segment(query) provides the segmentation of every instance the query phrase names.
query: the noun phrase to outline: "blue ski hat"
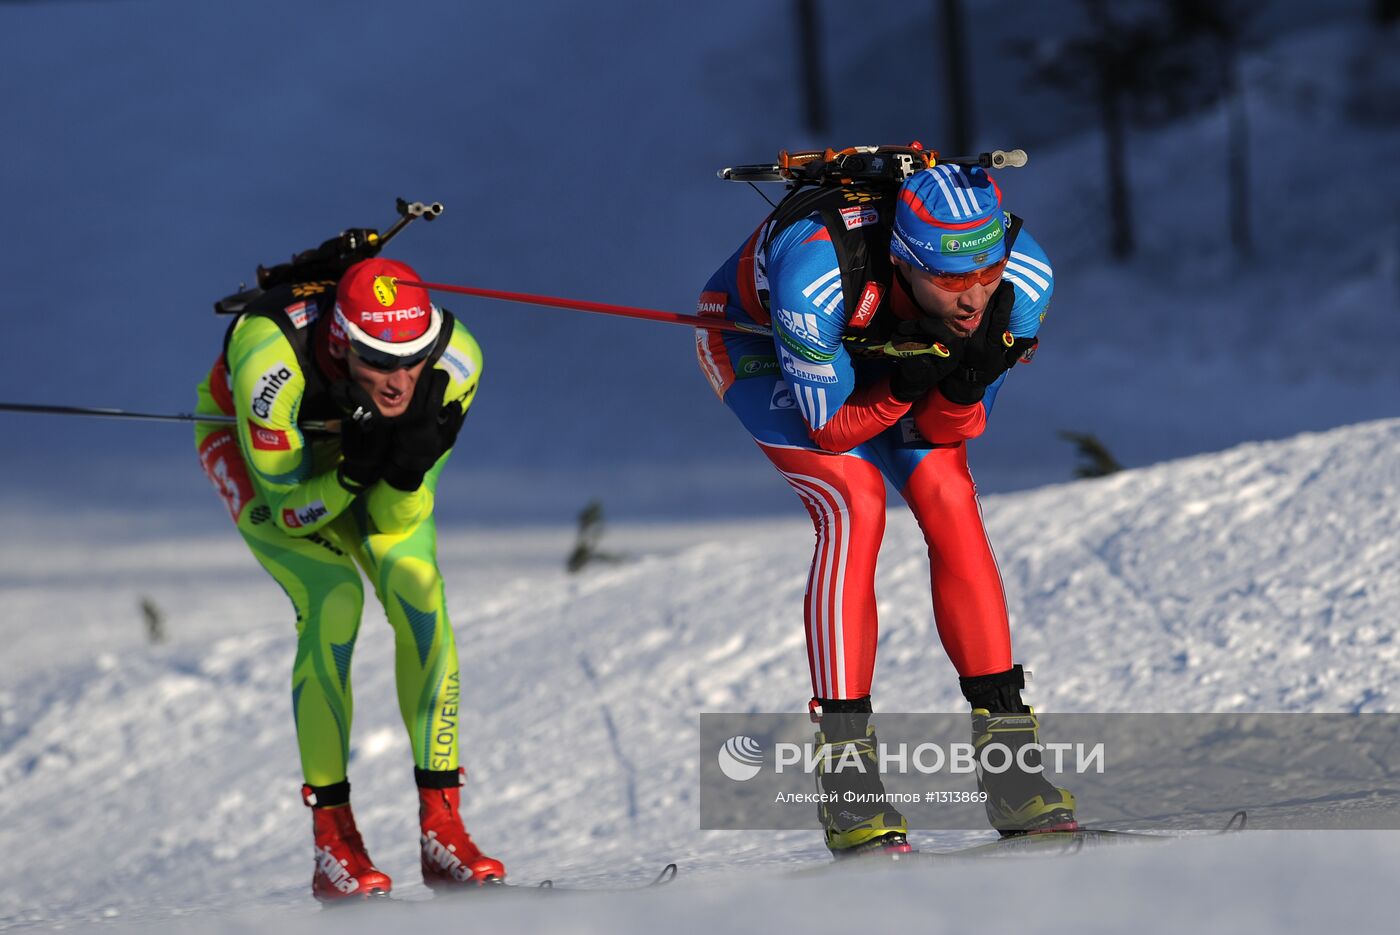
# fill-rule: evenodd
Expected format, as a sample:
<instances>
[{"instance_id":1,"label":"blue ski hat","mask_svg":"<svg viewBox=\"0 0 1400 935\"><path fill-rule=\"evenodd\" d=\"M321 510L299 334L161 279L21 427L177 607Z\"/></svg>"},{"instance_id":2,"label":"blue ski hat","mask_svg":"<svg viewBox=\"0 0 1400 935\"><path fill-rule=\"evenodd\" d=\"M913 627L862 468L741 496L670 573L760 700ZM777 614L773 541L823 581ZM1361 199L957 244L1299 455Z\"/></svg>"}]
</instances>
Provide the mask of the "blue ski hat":
<instances>
[{"instance_id":1,"label":"blue ski hat","mask_svg":"<svg viewBox=\"0 0 1400 935\"><path fill-rule=\"evenodd\" d=\"M981 167L968 167L952 164L940 164L913 174L902 184L895 212L891 249L892 255L928 273L964 273L997 263L1007 254L1004 239L1010 220L1001 207L1001 193L992 178Z\"/></svg>"}]
</instances>

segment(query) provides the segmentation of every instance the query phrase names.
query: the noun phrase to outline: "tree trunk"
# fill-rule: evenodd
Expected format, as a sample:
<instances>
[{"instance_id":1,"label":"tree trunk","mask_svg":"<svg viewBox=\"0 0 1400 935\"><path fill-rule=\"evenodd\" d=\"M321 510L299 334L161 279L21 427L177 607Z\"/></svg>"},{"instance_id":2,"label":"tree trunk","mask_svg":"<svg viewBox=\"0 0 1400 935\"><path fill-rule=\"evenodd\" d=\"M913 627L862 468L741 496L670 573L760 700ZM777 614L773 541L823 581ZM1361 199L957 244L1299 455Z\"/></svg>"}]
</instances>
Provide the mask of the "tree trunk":
<instances>
[{"instance_id":1,"label":"tree trunk","mask_svg":"<svg viewBox=\"0 0 1400 935\"><path fill-rule=\"evenodd\" d=\"M820 19L817 0L795 0L795 10L798 23L799 56L803 81L803 100L804 124L807 130L817 136L827 132L827 108L824 77L821 58Z\"/></svg>"},{"instance_id":2,"label":"tree trunk","mask_svg":"<svg viewBox=\"0 0 1400 935\"><path fill-rule=\"evenodd\" d=\"M1111 246L1112 255L1120 261L1128 259L1135 251L1127 168L1127 134L1121 94L1114 70L1106 61L1099 64L1099 103L1105 138L1105 153L1107 172Z\"/></svg>"},{"instance_id":3,"label":"tree trunk","mask_svg":"<svg viewBox=\"0 0 1400 935\"><path fill-rule=\"evenodd\" d=\"M1248 127L1244 89L1239 74L1237 49L1233 41L1227 38L1222 44L1225 91L1224 100L1227 115L1229 183L1229 225L1231 240L1238 258L1243 261L1253 257L1253 247L1249 217L1249 156Z\"/></svg>"},{"instance_id":4,"label":"tree trunk","mask_svg":"<svg viewBox=\"0 0 1400 935\"><path fill-rule=\"evenodd\" d=\"M964 53L965 35L961 0L941 0L943 47L947 68L946 73L947 103L949 115L947 149L960 154L972 152L972 138L973 132Z\"/></svg>"},{"instance_id":5,"label":"tree trunk","mask_svg":"<svg viewBox=\"0 0 1400 935\"><path fill-rule=\"evenodd\" d=\"M1134 63L1128 59L1130 52L1119 47L1116 38L1117 29L1109 12L1107 0L1084 0L1085 10L1097 33L1094 65L1101 122L1104 130L1110 228L1110 250L1115 259L1122 261L1132 256L1135 251L1127 167L1127 131L1123 97L1126 78L1132 71Z\"/></svg>"}]
</instances>

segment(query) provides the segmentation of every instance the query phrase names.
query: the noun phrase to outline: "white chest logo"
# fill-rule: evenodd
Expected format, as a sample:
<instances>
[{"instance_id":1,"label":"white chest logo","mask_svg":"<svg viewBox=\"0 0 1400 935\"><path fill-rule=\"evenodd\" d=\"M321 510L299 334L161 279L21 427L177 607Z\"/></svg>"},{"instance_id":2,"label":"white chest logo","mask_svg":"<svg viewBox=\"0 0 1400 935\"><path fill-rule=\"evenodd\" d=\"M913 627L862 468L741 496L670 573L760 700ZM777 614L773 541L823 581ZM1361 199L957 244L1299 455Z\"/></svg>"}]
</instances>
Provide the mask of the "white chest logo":
<instances>
[{"instance_id":1,"label":"white chest logo","mask_svg":"<svg viewBox=\"0 0 1400 935\"><path fill-rule=\"evenodd\" d=\"M252 394L251 407L254 414L264 420L268 419L272 408L280 392L293 377L292 370L280 362L259 377Z\"/></svg>"}]
</instances>

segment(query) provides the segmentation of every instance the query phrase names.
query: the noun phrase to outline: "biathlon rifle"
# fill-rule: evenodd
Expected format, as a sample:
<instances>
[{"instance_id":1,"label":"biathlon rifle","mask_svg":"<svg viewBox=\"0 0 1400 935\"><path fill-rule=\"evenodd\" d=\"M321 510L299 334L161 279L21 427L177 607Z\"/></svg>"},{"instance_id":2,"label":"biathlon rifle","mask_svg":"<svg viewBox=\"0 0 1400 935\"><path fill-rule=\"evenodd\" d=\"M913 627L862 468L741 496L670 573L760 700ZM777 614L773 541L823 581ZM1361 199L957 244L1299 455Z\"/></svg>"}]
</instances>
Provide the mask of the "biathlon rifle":
<instances>
[{"instance_id":1,"label":"biathlon rifle","mask_svg":"<svg viewBox=\"0 0 1400 935\"><path fill-rule=\"evenodd\" d=\"M396 207L399 217L383 234L371 228L350 228L314 248L294 255L289 262L268 267L259 265L257 269L257 287L248 289L240 284L240 290L215 302L214 309L217 314L239 314L264 291L280 284L336 280L354 263L377 255L383 247L410 223L420 217L430 221L442 214L444 208L441 203L406 202L399 197ZM0 402L0 412L12 412L122 419L233 424L236 417L217 414L169 413L150 413L116 409L43 404ZM303 431L334 434L338 429L338 420L326 421L304 421L299 424Z\"/></svg>"},{"instance_id":2,"label":"biathlon rifle","mask_svg":"<svg viewBox=\"0 0 1400 935\"><path fill-rule=\"evenodd\" d=\"M716 173L721 179L744 182L786 182L791 190L808 185L837 185L857 183L884 183L895 188L913 173L944 163L993 168L1012 168L1027 165L1027 154L1022 150L982 152L974 156L943 156L916 141L906 146L861 146L805 152L780 152L776 162L725 168ZM714 317L437 282L401 282L405 285L483 298L686 325L709 330L771 336L772 330L764 326ZM881 342L862 335L847 335L845 344L858 354L903 357L935 352L930 347Z\"/></svg>"},{"instance_id":3,"label":"biathlon rifle","mask_svg":"<svg viewBox=\"0 0 1400 935\"><path fill-rule=\"evenodd\" d=\"M399 197L395 202L399 218L382 234L371 228L350 228L311 249L295 254L289 262L268 266L258 265L256 272L257 287L250 289L241 284L239 290L214 302L215 314L234 315L244 312L248 303L275 286L290 283L337 281L353 263L379 255L382 248L411 222L420 217L430 222L443 213L442 203L407 202Z\"/></svg>"},{"instance_id":4,"label":"biathlon rifle","mask_svg":"<svg viewBox=\"0 0 1400 935\"><path fill-rule=\"evenodd\" d=\"M780 152L776 162L727 167L718 171L719 179L741 182L784 182L793 187L808 185L840 185L858 183L883 183L896 186L918 171L940 164L955 164L995 169L1021 167L1027 164L1027 154L1022 150L996 150L971 156L943 156L936 150L927 150L916 140L907 146L889 145L847 147L839 150L828 148L822 151Z\"/></svg>"}]
</instances>

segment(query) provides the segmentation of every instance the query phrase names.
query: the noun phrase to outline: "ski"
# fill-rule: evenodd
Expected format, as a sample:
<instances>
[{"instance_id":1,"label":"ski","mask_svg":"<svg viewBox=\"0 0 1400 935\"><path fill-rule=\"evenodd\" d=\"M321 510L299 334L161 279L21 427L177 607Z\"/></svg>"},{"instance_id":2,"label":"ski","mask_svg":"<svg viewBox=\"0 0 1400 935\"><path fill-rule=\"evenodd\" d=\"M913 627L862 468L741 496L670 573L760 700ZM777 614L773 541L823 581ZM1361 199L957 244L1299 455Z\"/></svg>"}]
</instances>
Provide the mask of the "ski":
<instances>
[{"instance_id":1,"label":"ski","mask_svg":"<svg viewBox=\"0 0 1400 935\"><path fill-rule=\"evenodd\" d=\"M361 910L368 906L398 906L411 903L438 902L445 900L469 900L481 898L485 894L500 893L545 895L600 894L639 892L664 887L676 878L678 871L677 863L667 863L651 882L636 885L608 887L560 886L551 878L534 883L516 883L492 878L480 886L434 892L432 901L411 897L406 900L390 893L378 893L359 899L322 902L321 907L327 910L348 908Z\"/></svg>"},{"instance_id":2,"label":"ski","mask_svg":"<svg viewBox=\"0 0 1400 935\"><path fill-rule=\"evenodd\" d=\"M860 867L890 863L937 862L1021 856L1068 856L1089 849L1110 846L1159 844L1183 839L1192 835L1167 832L1142 832L1095 828L1080 828L1072 831L1052 831L1020 833L983 843L950 849L874 852L795 871L799 875L831 871L835 868ZM1247 824L1247 812L1241 810L1234 813L1225 825L1215 835L1229 834L1244 830Z\"/></svg>"},{"instance_id":3,"label":"ski","mask_svg":"<svg viewBox=\"0 0 1400 935\"><path fill-rule=\"evenodd\" d=\"M678 871L678 865L673 862L665 865L655 878L650 882L636 886L603 888L599 889L576 887L560 887L555 885L554 881L549 879L542 881L530 888L552 891L567 892L626 892L659 888L671 883L676 878Z\"/></svg>"},{"instance_id":4,"label":"ski","mask_svg":"<svg viewBox=\"0 0 1400 935\"><path fill-rule=\"evenodd\" d=\"M1176 835L1122 831L1092 828L1084 828L1071 831L1054 831L1013 835L989 842L953 849L890 854L890 861L897 862L904 859L925 860L969 859L1021 855L1036 855L1053 856L1073 854L1087 848L1132 844L1154 844L1174 840Z\"/></svg>"},{"instance_id":5,"label":"ski","mask_svg":"<svg viewBox=\"0 0 1400 935\"><path fill-rule=\"evenodd\" d=\"M612 893L636 892L664 887L676 878L678 871L678 865L673 862L665 865L653 880L639 885L610 887L559 886L553 879L546 879L536 883L516 883L505 881L492 881L482 888L494 891L508 891L514 893L561 894Z\"/></svg>"}]
</instances>

